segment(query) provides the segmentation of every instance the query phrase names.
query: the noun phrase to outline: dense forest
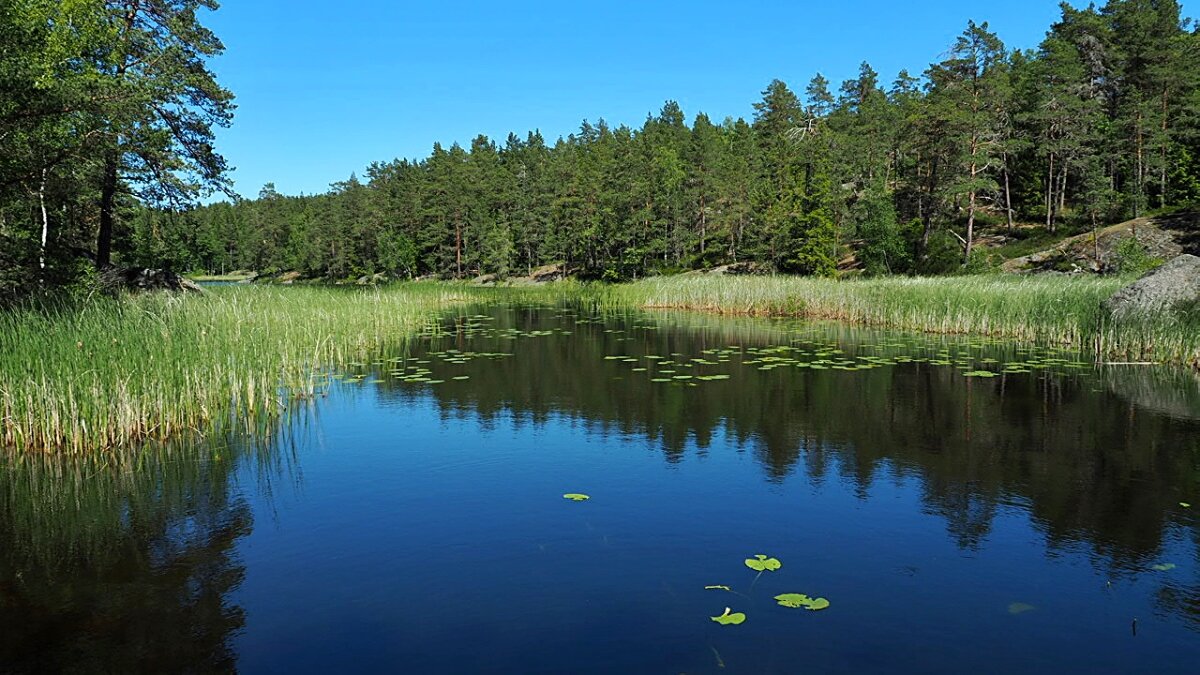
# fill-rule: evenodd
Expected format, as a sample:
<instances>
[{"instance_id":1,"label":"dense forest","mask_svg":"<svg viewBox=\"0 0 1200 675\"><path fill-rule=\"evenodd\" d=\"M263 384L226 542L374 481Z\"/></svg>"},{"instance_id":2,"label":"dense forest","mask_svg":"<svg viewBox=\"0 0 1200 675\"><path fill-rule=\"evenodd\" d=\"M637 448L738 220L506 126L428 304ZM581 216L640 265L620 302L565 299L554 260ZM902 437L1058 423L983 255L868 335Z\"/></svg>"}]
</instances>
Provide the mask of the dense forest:
<instances>
[{"instance_id":1,"label":"dense forest","mask_svg":"<svg viewBox=\"0 0 1200 675\"><path fill-rule=\"evenodd\" d=\"M970 22L956 42L918 76L904 70L888 83L865 62L856 77L836 86L818 73L800 91L777 79L766 86L750 120L687 115L670 100L638 128L584 121L577 132L550 142L536 131L498 141L480 135L467 146L435 144L429 157L376 163L316 196L284 196L268 183L255 198L188 206L202 188L226 189L224 161L212 151L212 126L228 123L232 101L203 65L221 44L195 20L198 7L216 8L211 0L24 4L26 15L0 9L0 38L23 47L0 55L0 283L24 285L78 275L82 260L215 272L250 269L339 279L380 272L397 277L519 275L547 263L564 263L582 276L615 280L747 260L789 273L829 275L851 255L866 274L944 273L973 268L980 231L1028 231L1031 223L1051 232L1073 231L1200 202L1200 33L1174 0L1110 0L1101 7L1061 5L1062 15L1035 50L1010 49L983 23ZM62 31L66 7L95 9Z\"/></svg>"}]
</instances>

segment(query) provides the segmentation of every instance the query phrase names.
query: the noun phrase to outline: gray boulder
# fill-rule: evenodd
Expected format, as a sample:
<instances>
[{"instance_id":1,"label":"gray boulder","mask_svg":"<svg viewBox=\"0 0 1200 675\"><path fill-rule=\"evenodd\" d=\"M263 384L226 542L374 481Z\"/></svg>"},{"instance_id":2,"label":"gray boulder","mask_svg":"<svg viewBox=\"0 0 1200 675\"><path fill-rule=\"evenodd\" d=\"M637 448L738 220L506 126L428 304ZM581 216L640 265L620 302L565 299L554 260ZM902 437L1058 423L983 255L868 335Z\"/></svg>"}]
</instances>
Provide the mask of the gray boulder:
<instances>
[{"instance_id":1,"label":"gray boulder","mask_svg":"<svg viewBox=\"0 0 1200 675\"><path fill-rule=\"evenodd\" d=\"M1105 309L1118 318L1126 316L1164 311L1200 302L1200 258L1185 253L1151 271L1136 281L1120 290L1104 302Z\"/></svg>"}]
</instances>

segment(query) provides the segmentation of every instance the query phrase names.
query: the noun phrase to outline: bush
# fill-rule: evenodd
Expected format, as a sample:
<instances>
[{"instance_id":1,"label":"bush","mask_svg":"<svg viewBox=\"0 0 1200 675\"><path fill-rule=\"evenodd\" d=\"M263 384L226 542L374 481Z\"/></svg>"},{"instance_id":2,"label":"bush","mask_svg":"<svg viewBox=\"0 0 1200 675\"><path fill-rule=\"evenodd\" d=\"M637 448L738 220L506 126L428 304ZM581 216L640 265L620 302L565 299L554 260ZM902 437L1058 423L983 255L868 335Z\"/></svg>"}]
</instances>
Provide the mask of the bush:
<instances>
[{"instance_id":1,"label":"bush","mask_svg":"<svg viewBox=\"0 0 1200 675\"><path fill-rule=\"evenodd\" d=\"M1163 264L1163 260L1150 254L1146 246L1132 236L1121 238L1114 250L1111 265L1118 274L1140 275Z\"/></svg>"}]
</instances>

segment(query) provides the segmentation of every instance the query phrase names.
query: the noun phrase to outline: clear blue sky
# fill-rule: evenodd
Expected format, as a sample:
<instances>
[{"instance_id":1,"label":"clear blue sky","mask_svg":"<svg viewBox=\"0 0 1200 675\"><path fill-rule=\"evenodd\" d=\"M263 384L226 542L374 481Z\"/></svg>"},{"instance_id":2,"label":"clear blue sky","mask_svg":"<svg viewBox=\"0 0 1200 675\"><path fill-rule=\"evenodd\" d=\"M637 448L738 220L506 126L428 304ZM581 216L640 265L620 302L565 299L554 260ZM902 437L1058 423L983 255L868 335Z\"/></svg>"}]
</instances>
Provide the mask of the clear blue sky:
<instances>
[{"instance_id":1,"label":"clear blue sky","mask_svg":"<svg viewBox=\"0 0 1200 675\"><path fill-rule=\"evenodd\" d=\"M427 156L434 142L467 144L480 132L502 142L509 131L541 130L549 142L576 129L583 118L638 126L667 99L678 100L689 120L702 110L715 120L752 114L752 104L771 80L779 77L799 92L817 71L837 86L867 59L889 84L902 67L917 75L944 53L969 20L988 21L1010 48L1034 48L1058 14L1057 0L864 0L768 2L661 1L619 2L411 2L387 0L224 0L222 8L202 19L224 40L228 52L212 64L220 81L237 95L238 111L232 128L219 131L218 146L235 168L236 191L251 197L269 180L284 194L317 193L375 161Z\"/></svg>"}]
</instances>

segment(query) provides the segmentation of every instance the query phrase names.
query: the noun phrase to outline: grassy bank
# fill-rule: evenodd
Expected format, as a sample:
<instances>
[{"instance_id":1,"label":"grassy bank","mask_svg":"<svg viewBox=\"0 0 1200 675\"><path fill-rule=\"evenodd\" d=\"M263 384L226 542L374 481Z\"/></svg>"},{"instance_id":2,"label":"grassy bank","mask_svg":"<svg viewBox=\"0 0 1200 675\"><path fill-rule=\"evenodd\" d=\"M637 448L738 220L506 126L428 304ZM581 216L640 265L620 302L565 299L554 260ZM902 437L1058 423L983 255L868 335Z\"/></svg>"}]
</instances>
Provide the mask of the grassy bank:
<instances>
[{"instance_id":1,"label":"grassy bank","mask_svg":"<svg viewBox=\"0 0 1200 675\"><path fill-rule=\"evenodd\" d=\"M40 307L0 312L0 442L18 450L90 451L115 447L141 438L167 438L182 430L201 429L239 413L246 419L275 414L281 407L281 385L292 395L312 394L314 367L348 360L382 342L399 340L421 326L435 311L478 295L470 289L433 285L408 285L383 291L316 288L227 287L199 295L148 294L137 296L95 299L82 306Z\"/></svg>"},{"instance_id":2,"label":"grassy bank","mask_svg":"<svg viewBox=\"0 0 1200 675\"><path fill-rule=\"evenodd\" d=\"M674 308L726 313L806 317L915 331L955 334L972 334L1091 349L1108 360L1147 361L1200 365L1200 318L1194 313L1185 316L1162 314L1142 320L1113 323L1101 311L1101 302L1130 280L1107 277L993 276L926 278L892 278L848 281L787 277L720 277L686 276L655 278L611 288L606 294L606 302L650 308Z\"/></svg>"},{"instance_id":3,"label":"grassy bank","mask_svg":"<svg viewBox=\"0 0 1200 675\"><path fill-rule=\"evenodd\" d=\"M118 447L140 439L166 439L186 430L216 430L233 421L251 425L287 410L287 399L312 395L319 368L361 359L383 344L401 342L443 309L458 303L527 300L547 302L580 301L610 308L676 308L725 313L798 316L923 332L982 335L1091 349L1109 360L1167 362L1200 366L1200 317L1163 314L1144 321L1107 322L1099 304L1125 282L1114 278L971 277L845 281L779 277L745 278L682 276L611 286L564 283L532 288L481 288L448 284L407 284L378 289L235 286L213 289L202 295L153 294L93 300L83 305L18 309L0 313L0 445L20 451L54 450L79 454Z\"/></svg>"}]
</instances>

